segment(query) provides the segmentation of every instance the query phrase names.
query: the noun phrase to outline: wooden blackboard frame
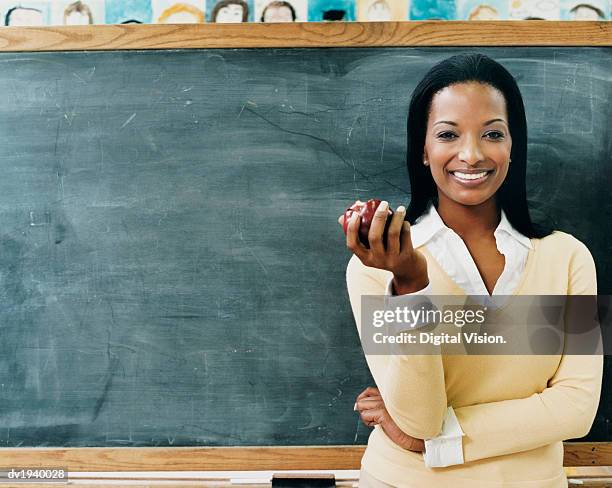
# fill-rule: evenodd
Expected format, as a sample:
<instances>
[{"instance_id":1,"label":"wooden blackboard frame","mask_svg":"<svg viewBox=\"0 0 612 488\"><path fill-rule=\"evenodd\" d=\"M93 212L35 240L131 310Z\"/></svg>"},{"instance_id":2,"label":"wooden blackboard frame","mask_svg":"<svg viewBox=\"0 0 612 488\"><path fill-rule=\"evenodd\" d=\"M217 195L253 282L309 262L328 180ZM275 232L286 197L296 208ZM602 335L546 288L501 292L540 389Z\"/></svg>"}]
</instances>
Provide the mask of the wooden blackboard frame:
<instances>
[{"instance_id":1,"label":"wooden blackboard frame","mask_svg":"<svg viewBox=\"0 0 612 488\"><path fill-rule=\"evenodd\" d=\"M64 468L70 471L123 471L235 471L278 470L358 470L365 446L277 446L273 447L156 447L134 448L128 447L108 448L0 448L0 470L15 467L35 466L51 468ZM579 442L565 442L564 447L564 467L605 466L612 465L612 442L583 443Z\"/></svg>"},{"instance_id":2,"label":"wooden blackboard frame","mask_svg":"<svg viewBox=\"0 0 612 488\"><path fill-rule=\"evenodd\" d=\"M129 50L227 48L310 48L333 47L442 47L541 46L612 47L612 22L516 21L428 21L410 22L250 24L134 25L66 26L50 27L0 27L0 52L12 52ZM365 446L315 446L311 447L280 447L68 448L0 448L0 469L31 466L67 469L71 471L188 471L242 470L358 470ZM612 442L565 443L564 466L612 466Z\"/></svg>"},{"instance_id":3,"label":"wooden blackboard frame","mask_svg":"<svg viewBox=\"0 0 612 488\"><path fill-rule=\"evenodd\" d=\"M200 48L275 48L358 47L453 46L575 46L612 47L612 23L603 21L471 21L408 21L404 22L380 22L263 24L259 23L246 24L116 25L38 27L0 27L0 51L7 52L110 50L191 49Z\"/></svg>"}]
</instances>

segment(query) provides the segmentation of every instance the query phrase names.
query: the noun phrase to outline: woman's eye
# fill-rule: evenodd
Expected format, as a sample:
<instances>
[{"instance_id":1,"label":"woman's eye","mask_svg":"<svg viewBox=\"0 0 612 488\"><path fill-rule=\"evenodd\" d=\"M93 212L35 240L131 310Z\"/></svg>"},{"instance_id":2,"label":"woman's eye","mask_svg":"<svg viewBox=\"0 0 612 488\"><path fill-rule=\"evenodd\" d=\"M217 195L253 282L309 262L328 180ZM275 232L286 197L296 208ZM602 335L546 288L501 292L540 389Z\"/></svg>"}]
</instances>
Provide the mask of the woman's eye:
<instances>
[{"instance_id":1,"label":"woman's eye","mask_svg":"<svg viewBox=\"0 0 612 488\"><path fill-rule=\"evenodd\" d=\"M496 131L491 131L486 134L487 136L492 138L494 140L504 139L504 135L502 132Z\"/></svg>"},{"instance_id":2,"label":"woman's eye","mask_svg":"<svg viewBox=\"0 0 612 488\"><path fill-rule=\"evenodd\" d=\"M444 140L453 140L458 136L454 133L449 131L445 131L438 134L437 137ZM500 140L504 138L504 134L499 131L491 131L485 134L489 138L493 140Z\"/></svg>"}]
</instances>

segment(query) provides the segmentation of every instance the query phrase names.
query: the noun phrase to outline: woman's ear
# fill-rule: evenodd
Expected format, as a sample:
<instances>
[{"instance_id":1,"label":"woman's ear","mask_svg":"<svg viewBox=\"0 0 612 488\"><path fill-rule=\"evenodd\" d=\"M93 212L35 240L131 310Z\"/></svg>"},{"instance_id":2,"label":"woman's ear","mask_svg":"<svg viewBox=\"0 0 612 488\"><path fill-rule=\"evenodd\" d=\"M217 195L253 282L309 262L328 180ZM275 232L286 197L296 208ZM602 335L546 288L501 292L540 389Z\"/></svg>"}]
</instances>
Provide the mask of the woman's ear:
<instances>
[{"instance_id":1,"label":"woman's ear","mask_svg":"<svg viewBox=\"0 0 612 488\"><path fill-rule=\"evenodd\" d=\"M423 158L423 163L425 166L429 166L429 161L427 155L426 151L425 153L424 151Z\"/></svg>"}]
</instances>

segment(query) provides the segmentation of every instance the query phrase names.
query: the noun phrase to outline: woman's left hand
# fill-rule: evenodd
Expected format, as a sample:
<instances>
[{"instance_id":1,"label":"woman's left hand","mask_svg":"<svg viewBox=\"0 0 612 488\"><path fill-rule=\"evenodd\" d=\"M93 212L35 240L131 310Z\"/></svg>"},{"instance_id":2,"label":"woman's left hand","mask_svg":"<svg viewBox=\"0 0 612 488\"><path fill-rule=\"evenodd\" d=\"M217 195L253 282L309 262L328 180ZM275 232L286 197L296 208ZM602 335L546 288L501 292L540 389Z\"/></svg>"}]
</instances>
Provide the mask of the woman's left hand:
<instances>
[{"instance_id":1,"label":"woman's left hand","mask_svg":"<svg viewBox=\"0 0 612 488\"><path fill-rule=\"evenodd\" d=\"M360 414L362 420L366 426L371 426L380 425L385 433L395 444L404 449L416 452L422 452L425 450L424 441L410 436L402 431L393 420L388 412L378 389L374 387L368 387L358 395L356 402L356 409Z\"/></svg>"}]
</instances>

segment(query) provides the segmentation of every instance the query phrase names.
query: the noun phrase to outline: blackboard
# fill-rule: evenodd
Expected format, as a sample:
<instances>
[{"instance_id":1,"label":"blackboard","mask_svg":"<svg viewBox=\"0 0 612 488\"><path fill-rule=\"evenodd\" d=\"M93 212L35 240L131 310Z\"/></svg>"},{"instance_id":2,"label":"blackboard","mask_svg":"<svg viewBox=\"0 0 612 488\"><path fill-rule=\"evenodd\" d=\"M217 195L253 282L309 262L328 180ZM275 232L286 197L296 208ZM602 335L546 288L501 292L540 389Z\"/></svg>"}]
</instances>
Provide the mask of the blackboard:
<instances>
[{"instance_id":1,"label":"blackboard","mask_svg":"<svg viewBox=\"0 0 612 488\"><path fill-rule=\"evenodd\" d=\"M416 83L434 62L466 48L403 48L247 49L0 53L0 302L0 447L326 445L365 444L369 431L352 411L355 395L372 382L354 328L345 283L345 267L349 258L336 218L355 198L385 197L395 206L410 200L405 160L407 102ZM611 186L612 52L610 48L511 48L478 48L504 64L516 76L524 96L529 126L529 196L536 214L551 215L563 229L587 243L597 263L600 294L612 292ZM611 440L612 370L608 361L599 413L587 441Z\"/></svg>"}]
</instances>

